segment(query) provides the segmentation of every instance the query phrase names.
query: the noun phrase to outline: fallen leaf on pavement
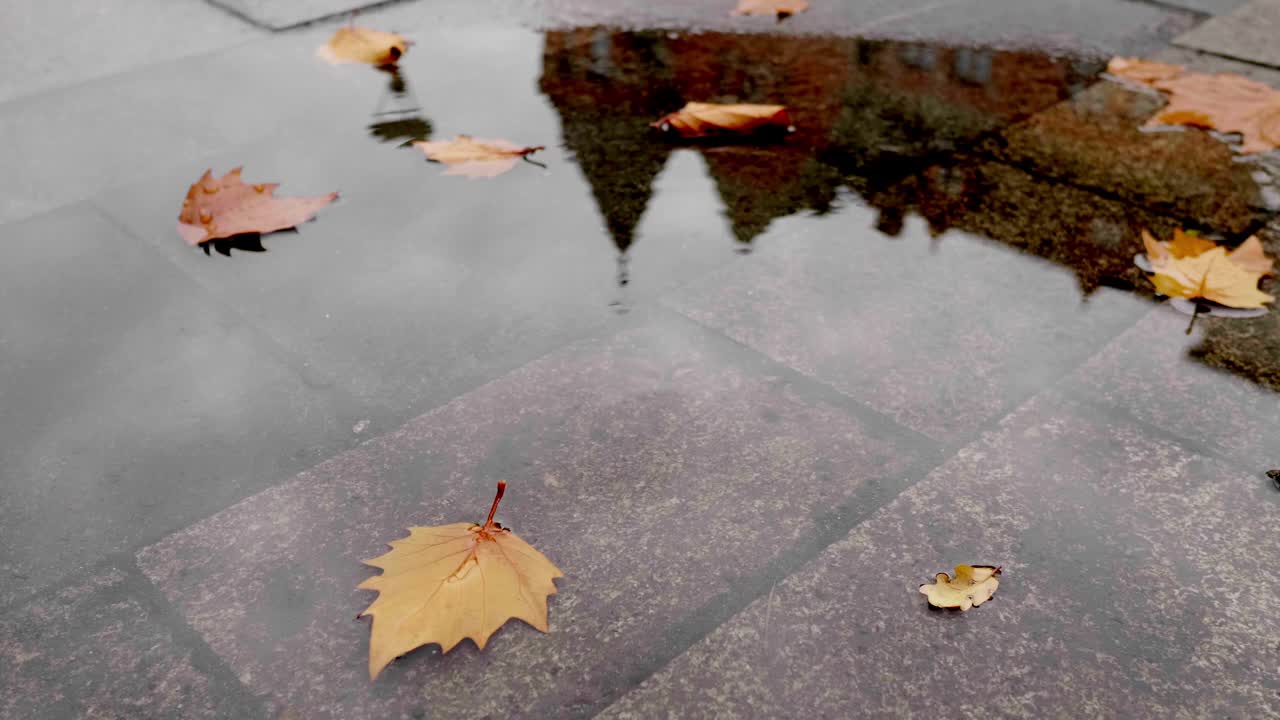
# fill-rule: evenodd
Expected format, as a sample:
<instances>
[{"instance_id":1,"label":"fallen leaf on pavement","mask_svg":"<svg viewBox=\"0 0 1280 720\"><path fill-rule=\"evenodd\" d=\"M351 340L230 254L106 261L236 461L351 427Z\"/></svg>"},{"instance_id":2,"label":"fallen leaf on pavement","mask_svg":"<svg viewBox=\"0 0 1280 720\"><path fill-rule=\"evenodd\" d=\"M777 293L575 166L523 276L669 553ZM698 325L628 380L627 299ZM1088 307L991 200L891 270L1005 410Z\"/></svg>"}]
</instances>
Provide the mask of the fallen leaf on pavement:
<instances>
[{"instance_id":1,"label":"fallen leaf on pavement","mask_svg":"<svg viewBox=\"0 0 1280 720\"><path fill-rule=\"evenodd\" d=\"M1246 309L1261 308L1275 298L1257 289L1259 281L1274 270L1273 259L1267 255L1256 237L1251 237L1231 252L1209 240L1178 230L1171 242L1160 242L1144 230L1142 237L1147 252L1145 258L1147 269L1154 274L1152 280L1158 292L1169 297L1191 300L1208 300L1230 308Z\"/></svg>"},{"instance_id":2,"label":"fallen leaf on pavement","mask_svg":"<svg viewBox=\"0 0 1280 720\"><path fill-rule=\"evenodd\" d=\"M1240 152L1247 154L1268 152L1280 146L1280 92L1267 85L1236 74L1212 74L1188 72L1181 66L1115 57L1107 67L1111 74L1148 85L1168 94L1168 105L1148 122L1148 126L1171 125L1187 125L1241 135Z\"/></svg>"},{"instance_id":3,"label":"fallen leaf on pavement","mask_svg":"<svg viewBox=\"0 0 1280 720\"><path fill-rule=\"evenodd\" d=\"M544 146L521 147L502 139L482 139L464 135L459 135L448 141L423 141L412 143L431 160L449 165L444 175L459 175L472 178L495 177L512 169L519 160L534 152L544 149Z\"/></svg>"},{"instance_id":4,"label":"fallen leaf on pavement","mask_svg":"<svg viewBox=\"0 0 1280 720\"><path fill-rule=\"evenodd\" d=\"M1183 66L1131 58L1117 57L1108 62L1107 72L1115 76L1145 84L1174 77L1182 74L1186 71Z\"/></svg>"},{"instance_id":5,"label":"fallen leaf on pavement","mask_svg":"<svg viewBox=\"0 0 1280 720\"><path fill-rule=\"evenodd\" d=\"M378 66L388 66L396 64L400 58L408 50L409 40L397 34L353 26L345 26L339 28L326 44L316 51L324 59L331 63L366 63Z\"/></svg>"},{"instance_id":6,"label":"fallen leaf on pavement","mask_svg":"<svg viewBox=\"0 0 1280 720\"><path fill-rule=\"evenodd\" d=\"M780 19L805 11L809 6L808 0L739 0L738 6L732 11L731 15L775 15Z\"/></svg>"},{"instance_id":7,"label":"fallen leaf on pavement","mask_svg":"<svg viewBox=\"0 0 1280 720\"><path fill-rule=\"evenodd\" d=\"M979 605L990 599L998 587L1000 581L995 577L1001 573L1001 567L977 565L956 565L954 580L946 573L937 573L934 584L922 584L918 591L927 596L930 605L941 608L958 608L962 612Z\"/></svg>"},{"instance_id":8,"label":"fallen leaf on pavement","mask_svg":"<svg viewBox=\"0 0 1280 720\"><path fill-rule=\"evenodd\" d=\"M373 616L368 669L372 680L395 658L425 644L438 643L445 654L468 636L482 650L493 633L514 617L543 632L548 632L547 596L557 593L554 579L563 576L559 569L537 550L492 519L507 484L501 481L485 524L461 523L430 527L411 527L409 537L390 542L390 552L364 563L384 571L357 586L381 593L360 616Z\"/></svg>"},{"instance_id":9,"label":"fallen leaf on pavement","mask_svg":"<svg viewBox=\"0 0 1280 720\"><path fill-rule=\"evenodd\" d=\"M778 129L791 130L791 121L785 107L780 105L723 104L689 102L681 110L666 115L650 125L665 132L674 132L685 138L697 138L728 134L744 135L767 129Z\"/></svg>"},{"instance_id":10,"label":"fallen leaf on pavement","mask_svg":"<svg viewBox=\"0 0 1280 720\"><path fill-rule=\"evenodd\" d=\"M241 178L241 168L235 168L220 178L214 178L210 170L206 170L200 179L189 188L179 216L178 233L192 246L211 240L247 233L267 233L294 227L314 217L317 212L338 197L336 192L314 197L278 198L273 195L278 183L246 185Z\"/></svg>"}]
</instances>

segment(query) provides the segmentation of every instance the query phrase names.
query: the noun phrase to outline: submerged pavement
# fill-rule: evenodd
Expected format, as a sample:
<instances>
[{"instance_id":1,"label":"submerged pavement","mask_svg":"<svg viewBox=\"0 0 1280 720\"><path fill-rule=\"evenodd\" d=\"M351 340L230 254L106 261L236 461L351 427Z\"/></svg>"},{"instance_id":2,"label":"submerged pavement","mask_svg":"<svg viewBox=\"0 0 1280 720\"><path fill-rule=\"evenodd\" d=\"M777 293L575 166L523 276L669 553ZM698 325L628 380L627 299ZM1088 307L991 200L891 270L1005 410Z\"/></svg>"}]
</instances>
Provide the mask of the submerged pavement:
<instances>
[{"instance_id":1,"label":"submerged pavement","mask_svg":"<svg viewBox=\"0 0 1280 720\"><path fill-rule=\"evenodd\" d=\"M1212 45L1213 26L1268 12L1268 2L826 3L781 24L684 2L404 3L367 11L362 23L405 32L416 42L396 73L319 64L312 55L334 23L270 34L351 3L225 0L236 11L207 26L211 53L138 47L109 75L5 81L0 294L0 718L699 717L914 717L947 708L961 717L1276 717L1280 701L1279 538L1280 494L1264 472L1280 463L1280 319L1186 318L1158 300L1133 260L1143 230L1197 229L1232 244L1255 232L1278 253L1276 165L1240 161L1206 132L1141 132L1159 98L1099 77L1110 54L1141 54L1280 84L1265 56ZM502 628L485 651L417 649L368 682L365 565L408 527L478 519L500 478L511 484L498 516L563 569L546 636L518 622ZM342 200L296 231L186 247L172 226L185 190L208 166L220 173L241 164L249 181L280 181L280 196L340 191ZM798 130L781 145L680 145L651 134L648 122L690 100L786 103ZM405 142L461 133L548 148L491 182L445 176ZM1004 566L996 598L965 614L931 611L916 586L959 562Z\"/></svg>"}]
</instances>

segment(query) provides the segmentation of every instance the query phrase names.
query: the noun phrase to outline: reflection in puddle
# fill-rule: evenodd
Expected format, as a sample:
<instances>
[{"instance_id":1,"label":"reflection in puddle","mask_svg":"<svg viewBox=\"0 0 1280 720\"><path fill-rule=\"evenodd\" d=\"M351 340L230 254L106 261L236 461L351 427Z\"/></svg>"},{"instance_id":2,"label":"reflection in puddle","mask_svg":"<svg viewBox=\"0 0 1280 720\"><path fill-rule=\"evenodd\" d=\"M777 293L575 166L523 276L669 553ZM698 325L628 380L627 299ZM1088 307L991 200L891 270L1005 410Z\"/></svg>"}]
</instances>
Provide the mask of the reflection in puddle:
<instances>
[{"instance_id":1,"label":"reflection in puddle","mask_svg":"<svg viewBox=\"0 0 1280 720\"><path fill-rule=\"evenodd\" d=\"M393 142L406 146L416 141L424 141L429 139L433 130L431 122L421 115L422 108L406 79L403 70L397 66L376 68L388 76L388 82L372 113L374 122L369 125L368 130L371 136L382 142Z\"/></svg>"},{"instance_id":2,"label":"reflection in puddle","mask_svg":"<svg viewBox=\"0 0 1280 720\"><path fill-rule=\"evenodd\" d=\"M1259 230L1268 215L1260 203L1257 182L1221 143L1200 132L1146 134L1138 128L1157 100L1098 79L1103 62L1023 52L843 38L613 31L602 27L546 32L540 87L560 116L564 146L582 173L619 255L617 283L629 283L628 255L640 240L636 231L654 193L654 182L678 146L698 152L722 205L729 229L740 248L747 249L778 219L798 214L836 223L841 204L857 203L876 210L875 228L888 237L899 236L909 216L923 217L935 240L952 228L983 236L1073 270L1085 298L1105 284L1152 297L1150 281L1133 263L1143 228L1164 235L1177 226L1217 234L1230 245ZM779 145L675 146L651 130L649 123L690 101L786 105L798 130ZM1204 318L1204 340L1194 357L1280 390L1280 330L1274 313L1253 320Z\"/></svg>"}]
</instances>

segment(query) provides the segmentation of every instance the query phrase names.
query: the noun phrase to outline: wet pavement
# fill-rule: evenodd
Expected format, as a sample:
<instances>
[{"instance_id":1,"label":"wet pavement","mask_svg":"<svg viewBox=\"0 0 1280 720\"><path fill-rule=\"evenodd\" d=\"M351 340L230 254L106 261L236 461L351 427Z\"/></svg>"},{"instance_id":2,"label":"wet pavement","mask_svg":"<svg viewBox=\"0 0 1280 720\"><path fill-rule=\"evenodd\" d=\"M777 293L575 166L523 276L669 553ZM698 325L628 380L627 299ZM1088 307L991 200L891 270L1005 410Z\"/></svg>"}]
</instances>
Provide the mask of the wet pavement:
<instances>
[{"instance_id":1,"label":"wet pavement","mask_svg":"<svg viewBox=\"0 0 1280 720\"><path fill-rule=\"evenodd\" d=\"M682 2L402 3L367 12L367 24L406 31L415 44L396 72L322 65L312 56L333 23L273 34L262 28L310 21L344 2L230 1L245 18L212 53L166 57L68 88L49 87L0 103L6 173L0 198L0 718L131 717L913 717L948 707L965 717L1280 717L1280 627L1270 610L1280 592L1280 494L1264 472L1280 463L1280 316L1190 319L1162 303L1134 262L1142 232L1192 228L1235 244L1254 232L1280 252L1274 163L1241 161L1206 132L1140 132L1159 99L1099 76L1110 54L1148 54L1280 84L1280 72L1168 45L1212 15L1232 17L1244 2L1187 2L972 3L825 3L780 25ZM499 516L564 570L546 636L520 623L502 628L486 650L421 648L368 683L365 565L407 527L475 519L500 478L512 484ZM244 165L248 181L280 181L280 196L341 191L341 200L295 231L186 247L173 230L182 195L201 172ZM731 145L671 142L648 123L690 100L787 104L797 130L783 141ZM492 181L448 177L405 143L464 133L548 148ZM1005 567L995 600L963 615L929 610L916 585L965 561Z\"/></svg>"}]
</instances>

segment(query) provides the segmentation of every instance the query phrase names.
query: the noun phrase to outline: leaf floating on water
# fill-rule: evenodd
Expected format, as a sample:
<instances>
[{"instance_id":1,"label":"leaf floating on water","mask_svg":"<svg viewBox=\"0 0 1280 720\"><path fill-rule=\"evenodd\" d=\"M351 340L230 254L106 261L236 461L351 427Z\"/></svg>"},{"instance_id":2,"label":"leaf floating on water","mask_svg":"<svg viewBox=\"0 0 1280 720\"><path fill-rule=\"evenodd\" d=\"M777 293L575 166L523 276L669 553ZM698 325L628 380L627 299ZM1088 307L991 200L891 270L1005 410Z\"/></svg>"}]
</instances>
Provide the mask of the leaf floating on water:
<instances>
[{"instance_id":1,"label":"leaf floating on water","mask_svg":"<svg viewBox=\"0 0 1280 720\"><path fill-rule=\"evenodd\" d=\"M367 579L357 587L381 593L360 616L373 616L369 663L370 678L375 678L393 659L423 645L437 643L445 654L465 638L470 638L483 650L490 636L510 619L520 619L544 633L549 631L547 597L557 592L554 579L564 576L559 569L537 550L492 519L507 484L501 481L485 524L463 523L430 527L411 527L409 537L390 542L391 551L364 564L384 570L382 574Z\"/></svg>"},{"instance_id":2,"label":"leaf floating on water","mask_svg":"<svg viewBox=\"0 0 1280 720\"><path fill-rule=\"evenodd\" d=\"M1259 290L1258 285L1263 276L1274 273L1274 259L1266 255L1257 237L1250 237L1232 253L1208 240L1178 230L1171 242L1160 242L1144 230L1142 237L1147 251L1146 258L1147 270L1153 273L1152 281L1158 293L1173 298L1211 301L1230 308L1257 309L1275 300L1272 296Z\"/></svg>"},{"instance_id":3,"label":"leaf floating on water","mask_svg":"<svg viewBox=\"0 0 1280 720\"><path fill-rule=\"evenodd\" d=\"M990 599L998 587L1000 581L995 577L1001 573L1001 567L978 565L956 565L954 579L946 573L937 573L934 584L922 584L918 591L926 596L930 605L941 608L956 609L963 611L980 605Z\"/></svg>"},{"instance_id":4,"label":"leaf floating on water","mask_svg":"<svg viewBox=\"0 0 1280 720\"><path fill-rule=\"evenodd\" d=\"M774 15L780 20L808 9L809 5L808 0L739 0L738 6L732 11L731 15Z\"/></svg>"},{"instance_id":5,"label":"leaf floating on water","mask_svg":"<svg viewBox=\"0 0 1280 720\"><path fill-rule=\"evenodd\" d=\"M190 245L198 245L207 241L247 233L267 233L294 227L313 218L317 212L338 197L337 192L315 197L279 198L273 196L278 183L246 185L241 178L241 168L235 168L220 178L214 178L210 170L206 170L200 179L189 188L179 216L178 232Z\"/></svg>"},{"instance_id":6,"label":"leaf floating on water","mask_svg":"<svg viewBox=\"0 0 1280 720\"><path fill-rule=\"evenodd\" d=\"M650 125L665 132L673 132L686 139L699 138L720 135L746 135L768 129L791 131L791 121L785 105L723 104L689 102L681 110L666 115Z\"/></svg>"},{"instance_id":7,"label":"leaf floating on water","mask_svg":"<svg viewBox=\"0 0 1280 720\"><path fill-rule=\"evenodd\" d=\"M321 57L332 64L349 63L365 63L382 67L395 65L408 48L409 41L401 35L355 26L345 26L339 28L325 45L320 47L316 53Z\"/></svg>"},{"instance_id":8,"label":"leaf floating on water","mask_svg":"<svg viewBox=\"0 0 1280 720\"><path fill-rule=\"evenodd\" d=\"M505 140L474 138L468 135L459 135L448 141L425 141L412 143L430 160L448 165L445 175L457 175L473 178L486 178L498 176L512 169L519 160L541 149L545 146L520 147Z\"/></svg>"}]
</instances>

